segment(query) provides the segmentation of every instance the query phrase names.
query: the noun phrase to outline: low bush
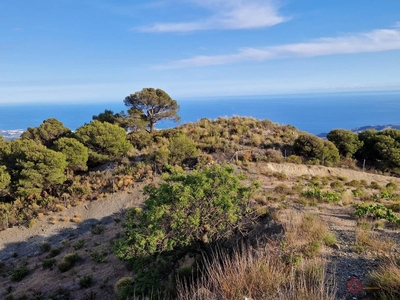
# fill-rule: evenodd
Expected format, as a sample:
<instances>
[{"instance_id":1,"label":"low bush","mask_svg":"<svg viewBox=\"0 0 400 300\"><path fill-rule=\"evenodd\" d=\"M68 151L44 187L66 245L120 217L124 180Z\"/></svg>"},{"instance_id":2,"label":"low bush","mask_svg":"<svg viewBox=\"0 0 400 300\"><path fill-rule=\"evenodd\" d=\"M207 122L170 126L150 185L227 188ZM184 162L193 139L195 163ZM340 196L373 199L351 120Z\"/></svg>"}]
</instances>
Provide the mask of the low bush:
<instances>
[{"instance_id":1,"label":"low bush","mask_svg":"<svg viewBox=\"0 0 400 300\"><path fill-rule=\"evenodd\" d=\"M73 246L74 249L77 250L82 249L84 247L85 243L85 242L84 240L80 240L76 242Z\"/></svg>"},{"instance_id":2,"label":"low bush","mask_svg":"<svg viewBox=\"0 0 400 300\"><path fill-rule=\"evenodd\" d=\"M381 186L377 183L378 182L372 181L369 186L370 189L375 189L380 190L381 188Z\"/></svg>"},{"instance_id":3,"label":"low bush","mask_svg":"<svg viewBox=\"0 0 400 300\"><path fill-rule=\"evenodd\" d=\"M92 234L96 235L100 235L100 234L104 233L104 232L106 228L103 224L98 224L93 226L92 226L90 230Z\"/></svg>"},{"instance_id":4,"label":"low bush","mask_svg":"<svg viewBox=\"0 0 400 300\"><path fill-rule=\"evenodd\" d=\"M92 286L94 282L93 280L93 276L91 275L85 275L81 276L81 277L79 281L79 284L81 288L87 288Z\"/></svg>"},{"instance_id":5,"label":"low bush","mask_svg":"<svg viewBox=\"0 0 400 300\"><path fill-rule=\"evenodd\" d=\"M123 300L127 299L134 294L134 279L131 277L121 277L114 285L114 290L118 298L118 299Z\"/></svg>"},{"instance_id":6,"label":"low bush","mask_svg":"<svg viewBox=\"0 0 400 300\"><path fill-rule=\"evenodd\" d=\"M292 189L285 184L281 184L277 185L274 189L274 192L282 194L289 195L293 194L293 193Z\"/></svg>"},{"instance_id":7,"label":"low bush","mask_svg":"<svg viewBox=\"0 0 400 300\"><path fill-rule=\"evenodd\" d=\"M341 181L334 181L332 182L331 182L330 186L331 188L336 190L343 189L344 187L344 183Z\"/></svg>"},{"instance_id":8,"label":"low bush","mask_svg":"<svg viewBox=\"0 0 400 300\"><path fill-rule=\"evenodd\" d=\"M57 267L61 272L65 272L69 270L74 266L76 262L77 262L82 259L81 258L78 254L74 253L70 253L66 255L65 255L61 261L59 263Z\"/></svg>"},{"instance_id":9,"label":"low bush","mask_svg":"<svg viewBox=\"0 0 400 300\"><path fill-rule=\"evenodd\" d=\"M330 232L326 232L323 237L322 239L324 244L328 246L332 246L337 244L337 240L336 236L332 233Z\"/></svg>"},{"instance_id":10,"label":"low bush","mask_svg":"<svg viewBox=\"0 0 400 300\"><path fill-rule=\"evenodd\" d=\"M50 250L48 256L47 254L47 258L51 258L55 257L60 254L61 250L61 248L57 247L58 248L53 248Z\"/></svg>"},{"instance_id":11,"label":"low bush","mask_svg":"<svg viewBox=\"0 0 400 300\"><path fill-rule=\"evenodd\" d=\"M385 219L391 223L395 224L400 225L400 218L390 209L383 205L379 204L356 204L355 207L355 214L356 216L361 218L368 217L375 219Z\"/></svg>"},{"instance_id":12,"label":"low bush","mask_svg":"<svg viewBox=\"0 0 400 300\"><path fill-rule=\"evenodd\" d=\"M14 281L20 281L26 277L29 273L29 270L25 267L21 267L12 271L11 278Z\"/></svg>"},{"instance_id":13,"label":"low bush","mask_svg":"<svg viewBox=\"0 0 400 300\"><path fill-rule=\"evenodd\" d=\"M54 258L49 258L47 259L43 259L42 261L42 265L43 269L51 269L56 263L56 259Z\"/></svg>"},{"instance_id":14,"label":"low bush","mask_svg":"<svg viewBox=\"0 0 400 300\"><path fill-rule=\"evenodd\" d=\"M281 172L275 172L271 175L274 177L278 180L281 181L285 181L287 178L286 174Z\"/></svg>"},{"instance_id":15,"label":"low bush","mask_svg":"<svg viewBox=\"0 0 400 300\"><path fill-rule=\"evenodd\" d=\"M356 180L351 180L351 181L346 183L347 186L354 187L359 187L361 185L360 181Z\"/></svg>"},{"instance_id":16,"label":"low bush","mask_svg":"<svg viewBox=\"0 0 400 300\"><path fill-rule=\"evenodd\" d=\"M98 252L94 251L90 253L91 259L96 262L101 263L107 263L107 253L103 252Z\"/></svg>"},{"instance_id":17,"label":"low bush","mask_svg":"<svg viewBox=\"0 0 400 300\"><path fill-rule=\"evenodd\" d=\"M334 191L322 191L318 188L313 188L315 189L309 189L302 192L301 195L308 198L312 198L316 199L320 201L331 203L336 203L341 201L341 195Z\"/></svg>"},{"instance_id":18,"label":"low bush","mask_svg":"<svg viewBox=\"0 0 400 300\"><path fill-rule=\"evenodd\" d=\"M42 242L44 243L41 243L39 247L42 252L46 252L50 251L51 247L51 244L47 242Z\"/></svg>"}]
</instances>

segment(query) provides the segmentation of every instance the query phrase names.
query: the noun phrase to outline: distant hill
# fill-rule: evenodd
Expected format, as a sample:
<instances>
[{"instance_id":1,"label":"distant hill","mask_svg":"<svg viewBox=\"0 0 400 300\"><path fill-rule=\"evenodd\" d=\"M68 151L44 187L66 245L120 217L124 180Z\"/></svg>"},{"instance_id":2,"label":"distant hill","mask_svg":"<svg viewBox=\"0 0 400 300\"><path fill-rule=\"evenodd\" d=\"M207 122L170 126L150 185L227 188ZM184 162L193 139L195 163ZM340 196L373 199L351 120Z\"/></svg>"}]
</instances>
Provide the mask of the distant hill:
<instances>
[{"instance_id":1,"label":"distant hill","mask_svg":"<svg viewBox=\"0 0 400 300\"><path fill-rule=\"evenodd\" d=\"M359 127L350 130L353 132L358 133L359 133L366 130L373 129L380 131L382 130L389 129L399 129L400 131L400 125L397 125L390 124L386 125L370 125ZM326 138L328 132L322 132L324 133L317 134L317 136L322 138Z\"/></svg>"}]
</instances>

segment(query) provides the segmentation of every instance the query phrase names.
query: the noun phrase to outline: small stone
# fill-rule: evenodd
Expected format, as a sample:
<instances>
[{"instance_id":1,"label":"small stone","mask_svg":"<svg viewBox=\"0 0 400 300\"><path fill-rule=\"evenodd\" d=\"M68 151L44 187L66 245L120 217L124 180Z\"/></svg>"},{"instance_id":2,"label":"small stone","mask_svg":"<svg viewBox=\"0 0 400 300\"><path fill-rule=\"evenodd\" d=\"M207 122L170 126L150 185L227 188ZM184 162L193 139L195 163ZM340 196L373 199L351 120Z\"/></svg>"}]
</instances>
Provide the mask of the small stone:
<instances>
[{"instance_id":1,"label":"small stone","mask_svg":"<svg viewBox=\"0 0 400 300\"><path fill-rule=\"evenodd\" d=\"M340 250L340 245L338 244L334 244L330 246L333 247L331 248L338 250Z\"/></svg>"}]
</instances>

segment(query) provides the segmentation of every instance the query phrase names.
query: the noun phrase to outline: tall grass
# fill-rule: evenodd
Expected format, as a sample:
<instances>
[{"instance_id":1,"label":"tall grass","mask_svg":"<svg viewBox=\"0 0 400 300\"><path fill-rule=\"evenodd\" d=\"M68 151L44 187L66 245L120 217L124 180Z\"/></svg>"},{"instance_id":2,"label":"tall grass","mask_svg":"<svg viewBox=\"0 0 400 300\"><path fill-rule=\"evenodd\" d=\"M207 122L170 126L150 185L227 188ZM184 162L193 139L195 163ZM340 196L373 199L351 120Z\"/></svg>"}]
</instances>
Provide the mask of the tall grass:
<instances>
[{"instance_id":1,"label":"tall grass","mask_svg":"<svg viewBox=\"0 0 400 300\"><path fill-rule=\"evenodd\" d=\"M327 275L325 262L318 260L305 260L297 266L287 264L282 258L281 248L273 244L269 244L262 250L257 251L245 246L240 247L231 255L223 251L215 251L211 258L205 260L205 269L195 282L177 281L177 300L210 300L214 299L223 300L242 300L246 297L254 300L273 299L291 300L300 299L331 300L335 299L335 285L332 278Z\"/></svg>"},{"instance_id":2,"label":"tall grass","mask_svg":"<svg viewBox=\"0 0 400 300\"><path fill-rule=\"evenodd\" d=\"M374 299L400 299L400 259L390 258L392 259L388 259L377 269L370 272L367 277L367 285L371 287L378 288L377 290L371 290L371 294L373 295Z\"/></svg>"}]
</instances>

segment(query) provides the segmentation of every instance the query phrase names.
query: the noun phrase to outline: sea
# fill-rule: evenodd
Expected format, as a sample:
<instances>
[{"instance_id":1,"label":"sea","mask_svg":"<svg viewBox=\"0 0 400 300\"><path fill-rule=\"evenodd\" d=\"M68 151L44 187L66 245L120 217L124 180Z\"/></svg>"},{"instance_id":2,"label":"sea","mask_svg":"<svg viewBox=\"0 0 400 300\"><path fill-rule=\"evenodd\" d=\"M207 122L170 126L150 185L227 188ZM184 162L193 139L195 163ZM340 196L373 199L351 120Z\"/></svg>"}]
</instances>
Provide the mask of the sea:
<instances>
[{"instance_id":1,"label":"sea","mask_svg":"<svg viewBox=\"0 0 400 300\"><path fill-rule=\"evenodd\" d=\"M387 91L383 92L324 93L302 94L272 95L237 96L221 97L186 98L176 99L180 107L181 124L197 121L202 118L215 119L219 117L244 116L260 119L268 119L281 125L290 124L303 131L315 134L326 132L336 128L351 129L364 126L375 125L400 124L400 91ZM91 121L93 115L97 115L107 109L116 113L127 109L122 101L96 102L84 102L71 104L67 103L15 104L10 103L0 104L0 135L11 133L17 134L25 130L29 127L37 127L45 120L49 118L55 118L61 121L66 126L73 130ZM160 122L156 127L160 129L173 127L178 125L172 122Z\"/></svg>"}]
</instances>

